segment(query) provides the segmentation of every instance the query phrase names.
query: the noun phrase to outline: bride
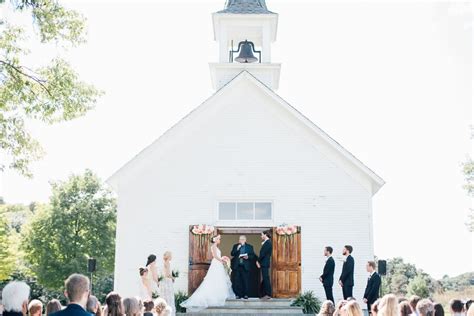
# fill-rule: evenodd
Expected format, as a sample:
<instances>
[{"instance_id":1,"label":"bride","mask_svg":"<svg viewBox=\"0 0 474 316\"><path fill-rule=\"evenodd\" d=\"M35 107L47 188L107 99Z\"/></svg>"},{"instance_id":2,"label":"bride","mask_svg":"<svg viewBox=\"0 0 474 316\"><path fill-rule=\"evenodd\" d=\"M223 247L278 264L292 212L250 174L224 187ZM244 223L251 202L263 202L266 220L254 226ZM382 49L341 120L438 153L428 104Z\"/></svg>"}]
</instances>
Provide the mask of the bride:
<instances>
[{"instance_id":1,"label":"bride","mask_svg":"<svg viewBox=\"0 0 474 316\"><path fill-rule=\"evenodd\" d=\"M207 273L203 281L199 287L188 300L185 301L180 305L192 311L198 311L206 308L210 306L223 306L226 300L235 297L230 279L224 267L224 262L221 256L221 252L218 246L221 240L220 234L212 238L212 243L211 250L213 258Z\"/></svg>"}]
</instances>

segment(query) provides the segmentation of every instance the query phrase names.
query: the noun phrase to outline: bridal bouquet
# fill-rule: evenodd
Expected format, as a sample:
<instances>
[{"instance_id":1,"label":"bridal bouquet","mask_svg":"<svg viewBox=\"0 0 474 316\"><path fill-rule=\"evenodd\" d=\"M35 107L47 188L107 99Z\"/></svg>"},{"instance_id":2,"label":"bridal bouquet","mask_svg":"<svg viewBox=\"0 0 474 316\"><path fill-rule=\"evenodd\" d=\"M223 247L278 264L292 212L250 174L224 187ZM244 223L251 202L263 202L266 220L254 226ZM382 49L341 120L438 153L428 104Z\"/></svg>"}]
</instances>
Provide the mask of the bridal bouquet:
<instances>
[{"instance_id":1,"label":"bridal bouquet","mask_svg":"<svg viewBox=\"0 0 474 316\"><path fill-rule=\"evenodd\" d=\"M172 277L175 278L179 278L179 271L177 270L173 270L172 273Z\"/></svg>"},{"instance_id":2,"label":"bridal bouquet","mask_svg":"<svg viewBox=\"0 0 474 316\"><path fill-rule=\"evenodd\" d=\"M230 275L232 271L231 266L231 261L229 257L225 256L222 257L222 258L224 266L225 269L228 275Z\"/></svg>"}]
</instances>

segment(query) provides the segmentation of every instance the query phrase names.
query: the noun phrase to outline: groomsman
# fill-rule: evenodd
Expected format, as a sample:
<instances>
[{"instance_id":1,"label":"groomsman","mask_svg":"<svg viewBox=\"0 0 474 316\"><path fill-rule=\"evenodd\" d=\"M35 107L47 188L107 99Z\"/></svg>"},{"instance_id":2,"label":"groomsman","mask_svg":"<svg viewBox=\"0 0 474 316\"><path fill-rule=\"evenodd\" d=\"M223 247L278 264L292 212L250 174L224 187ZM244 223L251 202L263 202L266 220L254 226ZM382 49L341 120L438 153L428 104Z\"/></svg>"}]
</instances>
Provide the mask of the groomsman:
<instances>
[{"instance_id":1,"label":"groomsman","mask_svg":"<svg viewBox=\"0 0 474 316\"><path fill-rule=\"evenodd\" d=\"M332 258L333 248L327 245L324 249L324 256L328 258L327 259L323 269L323 273L320 277L319 279L322 283L324 288L327 300L331 300L334 304L333 290L335 263L334 259Z\"/></svg>"},{"instance_id":2,"label":"groomsman","mask_svg":"<svg viewBox=\"0 0 474 316\"><path fill-rule=\"evenodd\" d=\"M270 231L265 231L261 233L262 245L257 263L256 263L258 268L262 270L262 275L263 299L270 299L272 295L272 289L269 270L270 270L272 251L272 244L270 240Z\"/></svg>"},{"instance_id":3,"label":"groomsman","mask_svg":"<svg viewBox=\"0 0 474 316\"><path fill-rule=\"evenodd\" d=\"M364 301L367 305L369 314L371 313L371 306L379 297L379 292L381 284L381 278L379 274L375 271L376 265L374 261L368 261L366 268L369 276L366 288L364 294Z\"/></svg>"},{"instance_id":4,"label":"groomsman","mask_svg":"<svg viewBox=\"0 0 474 316\"><path fill-rule=\"evenodd\" d=\"M339 279L339 283L342 288L344 300L348 300L346 299L353 297L354 275L354 266L355 264L354 259L351 254L353 250L353 247L349 245L345 245L342 253L345 258L341 274Z\"/></svg>"}]
</instances>

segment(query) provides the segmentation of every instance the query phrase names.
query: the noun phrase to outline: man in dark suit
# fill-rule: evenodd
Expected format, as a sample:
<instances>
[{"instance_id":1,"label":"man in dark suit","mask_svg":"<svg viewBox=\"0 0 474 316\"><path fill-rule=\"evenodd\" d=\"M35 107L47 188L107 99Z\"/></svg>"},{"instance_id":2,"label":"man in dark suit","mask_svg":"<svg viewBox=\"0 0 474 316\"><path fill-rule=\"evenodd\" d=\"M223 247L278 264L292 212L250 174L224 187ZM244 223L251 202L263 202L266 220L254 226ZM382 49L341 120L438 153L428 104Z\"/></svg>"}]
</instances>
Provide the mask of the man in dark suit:
<instances>
[{"instance_id":1,"label":"man in dark suit","mask_svg":"<svg viewBox=\"0 0 474 316\"><path fill-rule=\"evenodd\" d=\"M269 231L265 231L261 233L262 242L262 246L257 262L257 266L262 272L262 277L263 299L271 299L272 293L272 288L270 278L270 272L269 274L271 264L272 248L272 244L270 240L270 236L271 236Z\"/></svg>"},{"instance_id":2,"label":"man in dark suit","mask_svg":"<svg viewBox=\"0 0 474 316\"><path fill-rule=\"evenodd\" d=\"M371 312L371 306L379 297L379 292L381 284L381 278L379 274L375 271L376 265L374 261L369 261L366 267L368 274L369 272L369 277L367 285L364 294L364 301L367 305L368 311L370 315Z\"/></svg>"},{"instance_id":3,"label":"man in dark suit","mask_svg":"<svg viewBox=\"0 0 474 316\"><path fill-rule=\"evenodd\" d=\"M237 299L241 298L248 299L249 283L250 261L255 257L255 253L252 245L246 243L246 236L240 236L239 243L234 245L231 252L232 260L232 268L234 272L233 287Z\"/></svg>"},{"instance_id":4,"label":"man in dark suit","mask_svg":"<svg viewBox=\"0 0 474 316\"><path fill-rule=\"evenodd\" d=\"M59 316L92 316L92 314L86 311L86 307L88 299L90 292L90 283L88 277L80 274L71 274L65 282L65 290L64 295L68 298L69 302L68 306L65 309L52 314L50 315Z\"/></svg>"},{"instance_id":5,"label":"man in dark suit","mask_svg":"<svg viewBox=\"0 0 474 316\"><path fill-rule=\"evenodd\" d=\"M354 259L351 254L353 250L353 247L349 245L345 245L343 249L343 255L345 256L345 260L343 265L342 272L339 279L339 283L342 288L343 294L344 299L346 300L349 298L353 297L354 275L354 268L355 264Z\"/></svg>"},{"instance_id":6,"label":"man in dark suit","mask_svg":"<svg viewBox=\"0 0 474 316\"><path fill-rule=\"evenodd\" d=\"M319 278L323 285L325 292L327 300L331 300L334 304L333 289L335 265L335 262L333 258L332 259L333 248L327 245L324 249L324 255L327 259L323 269L323 273Z\"/></svg>"}]
</instances>

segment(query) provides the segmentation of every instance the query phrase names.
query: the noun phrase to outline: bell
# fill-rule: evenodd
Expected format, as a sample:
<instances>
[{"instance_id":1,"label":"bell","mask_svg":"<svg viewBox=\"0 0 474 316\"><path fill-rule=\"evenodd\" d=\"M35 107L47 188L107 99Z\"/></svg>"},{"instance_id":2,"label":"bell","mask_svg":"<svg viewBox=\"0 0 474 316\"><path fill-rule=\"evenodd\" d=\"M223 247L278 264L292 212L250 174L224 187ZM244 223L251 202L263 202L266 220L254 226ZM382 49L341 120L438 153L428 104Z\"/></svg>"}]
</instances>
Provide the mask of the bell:
<instances>
[{"instance_id":1,"label":"bell","mask_svg":"<svg viewBox=\"0 0 474 316\"><path fill-rule=\"evenodd\" d=\"M245 41L240 43L240 51L239 56L235 58L236 61L240 63L252 63L258 61L258 60L253 54L253 43L247 41L247 40Z\"/></svg>"}]
</instances>

